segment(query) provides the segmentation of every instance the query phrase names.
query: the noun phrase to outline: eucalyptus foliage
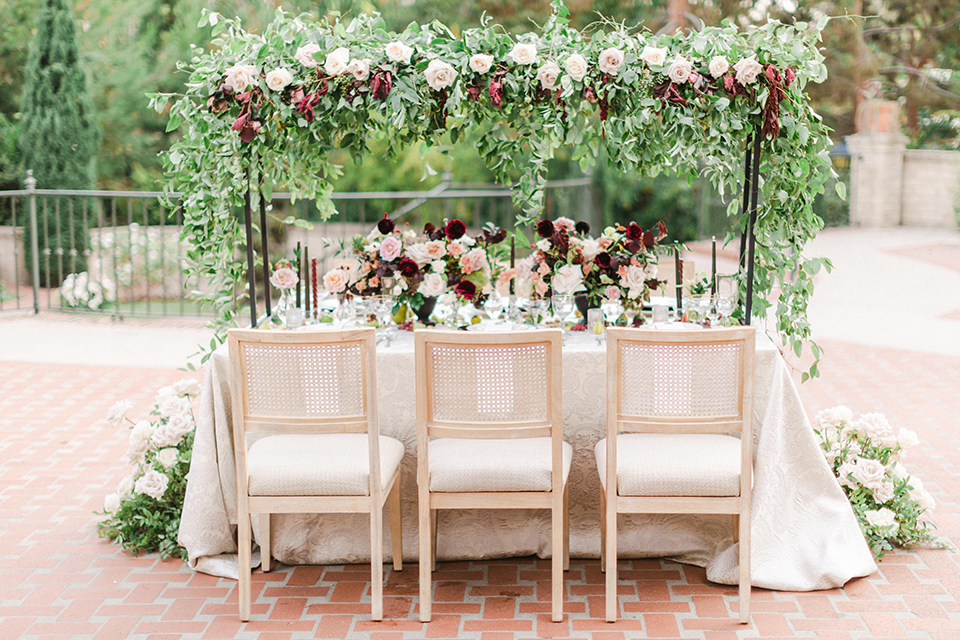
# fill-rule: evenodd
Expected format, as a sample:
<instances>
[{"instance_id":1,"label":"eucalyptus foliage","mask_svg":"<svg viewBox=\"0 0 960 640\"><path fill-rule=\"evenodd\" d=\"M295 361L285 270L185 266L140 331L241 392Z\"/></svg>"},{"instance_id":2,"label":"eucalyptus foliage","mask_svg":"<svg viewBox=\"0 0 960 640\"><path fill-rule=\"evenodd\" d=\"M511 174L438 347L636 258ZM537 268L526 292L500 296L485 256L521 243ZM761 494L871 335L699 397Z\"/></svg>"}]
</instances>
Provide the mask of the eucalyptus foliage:
<instances>
[{"instance_id":1,"label":"eucalyptus foliage","mask_svg":"<svg viewBox=\"0 0 960 640\"><path fill-rule=\"evenodd\" d=\"M772 304L783 339L798 354L811 333L805 317L815 274L830 262L801 255L804 245L823 225L812 209L813 200L835 177L828 154L828 131L810 105L805 86L826 78L826 68L817 46L826 18L816 25L771 23L743 32L730 23L688 34L656 35L607 21L582 32L569 26L566 7L556 0L553 14L539 32L515 36L488 21L457 36L441 23L411 24L401 33L389 32L378 15L328 23L277 11L275 20L260 34L245 31L237 20L206 12L201 20L216 32L211 51L198 51L186 68L190 74L186 96L152 95L154 108L169 111L169 127L183 134L164 159L170 179L166 189L183 193L184 233L193 241L192 270L216 284L218 291L207 298L221 311L220 330L236 321L246 268L238 246L244 243L243 229L234 214L251 183L269 200L274 186L291 190L298 198L315 199L323 217L335 215L330 186L341 170L327 157L335 149L345 149L361 160L373 138L385 141L389 157L408 144L447 151L467 131L479 135L478 151L501 183L512 184L519 225L541 215L547 164L558 149L568 145L583 171L591 168L604 148L610 164L625 175L700 174L730 201L728 211L743 229L747 218L738 205L744 179L743 160L749 135L763 128L754 310L762 316ZM333 75L324 70L326 56L343 46L353 60L369 59L369 76ZM449 87L431 88L425 72L434 59L450 64L457 75ZM235 64L254 67L253 84L234 91L223 81ZM733 64L752 56L764 69L752 83L735 80ZM680 56L691 62L698 83L672 81L667 70ZM536 62L520 65L510 54L518 42L536 46ZM604 72L598 60L610 48L623 54L616 73ZM408 62L391 60L386 45L399 41L413 50ZM267 84L267 73L286 68L293 80L276 91ZM567 60L578 53L589 67L580 80L565 69ZM555 86L546 86L537 75L551 61L560 68ZM476 53L494 57L489 71L477 74L469 64ZM316 44L316 67L305 65L297 51ZM732 67L725 74L713 75L709 65L719 55ZM662 64L644 61L647 47L666 50ZM820 351L812 344L815 376Z\"/></svg>"}]
</instances>

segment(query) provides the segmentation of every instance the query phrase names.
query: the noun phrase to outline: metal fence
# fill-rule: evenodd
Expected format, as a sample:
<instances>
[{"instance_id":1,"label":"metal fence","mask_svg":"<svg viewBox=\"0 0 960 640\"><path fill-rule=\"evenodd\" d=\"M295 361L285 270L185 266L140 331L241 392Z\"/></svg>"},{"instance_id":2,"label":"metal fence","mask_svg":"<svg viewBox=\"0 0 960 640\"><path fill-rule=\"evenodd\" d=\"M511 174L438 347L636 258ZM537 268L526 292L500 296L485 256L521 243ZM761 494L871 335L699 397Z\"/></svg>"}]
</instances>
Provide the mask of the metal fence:
<instances>
[{"instance_id":1,"label":"metal fence","mask_svg":"<svg viewBox=\"0 0 960 640\"><path fill-rule=\"evenodd\" d=\"M206 284L185 275L189 239L181 241L182 212L178 209L169 210L162 205L160 192L120 191L77 191L37 189L29 171L25 190L0 191L0 310L51 310L110 315L116 317L210 315L210 311L191 297L191 291L204 291ZM396 221L418 230L427 220L437 223L445 217L458 217L476 230L489 220L503 227L512 226L515 212L508 189L452 182L447 174L440 185L429 191L338 193L332 195L342 215L329 222L314 221L313 229L285 226L279 221L289 215L312 221L317 207L310 201L293 202L291 194L275 193L271 202L275 223L271 227L271 261L292 255L292 248L299 242L326 267L331 265L337 241L365 231L386 212ZM589 178L548 182L546 209L551 217L563 215L599 224L599 217Z\"/></svg>"}]
</instances>

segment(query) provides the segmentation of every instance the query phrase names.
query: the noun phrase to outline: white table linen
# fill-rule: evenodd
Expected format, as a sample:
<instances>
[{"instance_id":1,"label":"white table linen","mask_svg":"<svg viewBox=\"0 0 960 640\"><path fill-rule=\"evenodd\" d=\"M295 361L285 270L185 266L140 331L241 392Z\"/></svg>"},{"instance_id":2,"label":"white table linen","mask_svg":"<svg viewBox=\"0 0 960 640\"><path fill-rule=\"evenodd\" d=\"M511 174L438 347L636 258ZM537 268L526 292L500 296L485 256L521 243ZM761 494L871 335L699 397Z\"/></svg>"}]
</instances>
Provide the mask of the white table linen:
<instances>
[{"instance_id":1,"label":"white table linen","mask_svg":"<svg viewBox=\"0 0 960 640\"><path fill-rule=\"evenodd\" d=\"M752 585L771 589L801 591L839 587L852 578L872 574L877 569L852 510L820 452L793 381L778 350L765 335L758 333L755 387L755 483L752 514ZM179 536L194 570L236 578L236 489L227 349L221 346L208 361ZM598 346L592 334L572 333L563 348L563 408L565 440L574 447L570 483L570 556L581 558L599 558L600 482L592 449L605 434L605 346ZM618 529L618 557L667 557L706 568L709 581L737 585L737 550L730 516L622 515ZM548 510L482 510L474 511L439 511L437 553L439 561L551 554ZM381 434L399 439L406 446L401 468L404 560L417 560L416 417L413 334L402 332L390 346L378 345L377 362ZM367 516L347 514L282 514L272 516L273 555L284 564L341 564L369 562L369 528ZM385 519L384 555L390 557L388 524Z\"/></svg>"}]
</instances>

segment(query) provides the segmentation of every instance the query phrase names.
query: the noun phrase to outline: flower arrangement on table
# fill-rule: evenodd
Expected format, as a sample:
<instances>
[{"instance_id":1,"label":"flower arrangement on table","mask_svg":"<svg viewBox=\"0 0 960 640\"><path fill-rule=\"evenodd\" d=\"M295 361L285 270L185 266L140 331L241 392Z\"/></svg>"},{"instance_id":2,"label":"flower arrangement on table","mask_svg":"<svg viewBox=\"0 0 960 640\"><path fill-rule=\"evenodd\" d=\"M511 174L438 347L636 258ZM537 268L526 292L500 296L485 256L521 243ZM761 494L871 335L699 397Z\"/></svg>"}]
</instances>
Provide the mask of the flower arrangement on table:
<instances>
[{"instance_id":1,"label":"flower arrangement on table","mask_svg":"<svg viewBox=\"0 0 960 640\"><path fill-rule=\"evenodd\" d=\"M905 450L920 443L914 432L904 428L895 431L883 414L875 413L864 414L854 421L852 411L843 405L819 412L814 418L814 428L827 461L851 503L862 530L875 556L879 559L892 548L892 542L902 546L923 544L945 546L929 532L936 525L920 517L926 512L935 508L935 501L919 479L908 474L901 461Z\"/></svg>"},{"instance_id":2,"label":"flower arrangement on table","mask_svg":"<svg viewBox=\"0 0 960 640\"><path fill-rule=\"evenodd\" d=\"M128 401L117 402L110 410L107 417L108 424L114 428L126 422L130 425L129 443L126 458L133 467L132 473L121 480L115 492L105 496L102 514L104 518L99 525L99 535L119 543L128 553L159 552L162 558L177 556L186 560L186 551L177 543L177 538L196 426L192 407L194 399L200 395L200 384L194 378L185 378L159 390L150 413L152 419L133 422L126 415L133 405Z\"/></svg>"}]
</instances>

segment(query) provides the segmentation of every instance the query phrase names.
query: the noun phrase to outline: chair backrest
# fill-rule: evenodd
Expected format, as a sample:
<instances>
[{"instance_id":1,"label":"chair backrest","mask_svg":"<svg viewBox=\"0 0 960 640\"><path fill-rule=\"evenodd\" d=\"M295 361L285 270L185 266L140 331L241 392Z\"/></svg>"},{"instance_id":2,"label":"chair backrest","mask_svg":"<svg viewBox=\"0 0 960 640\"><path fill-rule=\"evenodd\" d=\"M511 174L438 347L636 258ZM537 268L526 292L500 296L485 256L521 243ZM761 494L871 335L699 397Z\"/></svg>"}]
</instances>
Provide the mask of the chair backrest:
<instances>
[{"instance_id":1,"label":"chair backrest","mask_svg":"<svg viewBox=\"0 0 960 640\"><path fill-rule=\"evenodd\" d=\"M527 332L478 333L435 330L415 331L418 431L429 437L485 438L554 437L559 445L562 438L561 373L561 331L553 329Z\"/></svg>"},{"instance_id":2,"label":"chair backrest","mask_svg":"<svg viewBox=\"0 0 960 640\"><path fill-rule=\"evenodd\" d=\"M725 433L742 432L745 440L752 440L752 414L755 331L754 327L732 327L700 331L611 328L607 330L608 437L621 432L683 433Z\"/></svg>"}]
</instances>

